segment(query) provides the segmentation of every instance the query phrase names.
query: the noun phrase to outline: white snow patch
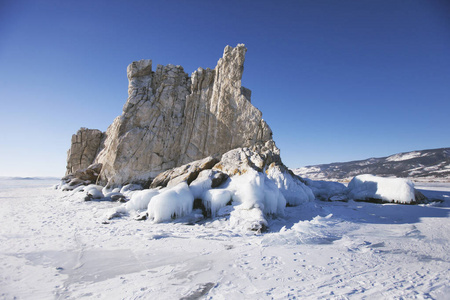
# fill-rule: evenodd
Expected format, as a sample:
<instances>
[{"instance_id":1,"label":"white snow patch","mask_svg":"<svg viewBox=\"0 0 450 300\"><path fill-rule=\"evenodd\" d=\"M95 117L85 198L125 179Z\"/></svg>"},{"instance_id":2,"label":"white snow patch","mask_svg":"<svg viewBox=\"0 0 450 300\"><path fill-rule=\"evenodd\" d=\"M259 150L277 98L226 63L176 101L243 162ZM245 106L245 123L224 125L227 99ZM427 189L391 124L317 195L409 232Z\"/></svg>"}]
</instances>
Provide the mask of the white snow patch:
<instances>
[{"instance_id":1,"label":"white snow patch","mask_svg":"<svg viewBox=\"0 0 450 300\"><path fill-rule=\"evenodd\" d=\"M386 161L402 161L411 159L423 156L427 156L427 154L422 154L421 152L413 151L415 152L403 153L397 154L390 156L386 158Z\"/></svg>"}]
</instances>

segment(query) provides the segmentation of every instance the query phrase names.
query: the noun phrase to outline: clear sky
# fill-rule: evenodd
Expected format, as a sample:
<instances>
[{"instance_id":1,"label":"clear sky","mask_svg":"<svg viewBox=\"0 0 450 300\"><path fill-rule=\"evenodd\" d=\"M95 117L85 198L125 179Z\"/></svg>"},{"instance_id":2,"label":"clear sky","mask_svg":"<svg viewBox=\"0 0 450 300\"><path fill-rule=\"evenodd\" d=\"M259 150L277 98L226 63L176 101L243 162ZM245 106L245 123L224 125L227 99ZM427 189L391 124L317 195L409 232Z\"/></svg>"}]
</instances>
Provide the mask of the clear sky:
<instances>
[{"instance_id":1,"label":"clear sky","mask_svg":"<svg viewBox=\"0 0 450 300\"><path fill-rule=\"evenodd\" d=\"M446 0L308 1L252 1L238 0L216 1L118 1L0 0L0 176L63 176L65 171L66 155L72 135L81 127L96 128L104 131L120 113L127 97L126 66L134 60L152 59L154 64L180 64L189 74L199 67L214 68L226 45L246 44L247 48L243 85L252 90L252 103L263 112L263 116L271 128L285 164L292 167L385 156L399 152L450 146L450 2Z\"/></svg>"}]
</instances>

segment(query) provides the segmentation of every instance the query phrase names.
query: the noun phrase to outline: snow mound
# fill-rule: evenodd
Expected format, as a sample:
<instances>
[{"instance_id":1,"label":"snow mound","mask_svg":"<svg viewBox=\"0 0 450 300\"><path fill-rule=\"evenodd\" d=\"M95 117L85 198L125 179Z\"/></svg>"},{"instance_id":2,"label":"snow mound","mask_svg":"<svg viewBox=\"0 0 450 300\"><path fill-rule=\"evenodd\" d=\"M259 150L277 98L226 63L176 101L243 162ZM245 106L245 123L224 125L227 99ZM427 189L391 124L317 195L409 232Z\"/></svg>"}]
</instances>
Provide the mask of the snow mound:
<instances>
[{"instance_id":1,"label":"snow mound","mask_svg":"<svg viewBox=\"0 0 450 300\"><path fill-rule=\"evenodd\" d=\"M303 183L297 176L290 174L287 170L283 170L278 166L267 169L267 177L273 181L281 192L286 200L287 204L294 206L307 202L314 200L314 195L310 188Z\"/></svg>"},{"instance_id":2,"label":"snow mound","mask_svg":"<svg viewBox=\"0 0 450 300\"><path fill-rule=\"evenodd\" d=\"M104 197L104 195L102 191L103 187L103 186L91 184L85 187L84 188L84 192L86 192L87 196L93 199L100 199Z\"/></svg>"},{"instance_id":3,"label":"snow mound","mask_svg":"<svg viewBox=\"0 0 450 300\"><path fill-rule=\"evenodd\" d=\"M353 178L348 187L348 194L349 198L356 200L370 201L372 200L384 202L389 202L407 204L415 203L415 194L414 185L411 180L400 178L388 178L371 175L365 174L367 175L359 175Z\"/></svg>"},{"instance_id":4,"label":"snow mound","mask_svg":"<svg viewBox=\"0 0 450 300\"><path fill-rule=\"evenodd\" d=\"M149 219L151 219L156 223L167 221L169 221L175 218L184 216L191 213L193 209L194 197L188 186L186 182L182 182L172 188L163 191L159 194L151 198L147 210Z\"/></svg>"}]
</instances>

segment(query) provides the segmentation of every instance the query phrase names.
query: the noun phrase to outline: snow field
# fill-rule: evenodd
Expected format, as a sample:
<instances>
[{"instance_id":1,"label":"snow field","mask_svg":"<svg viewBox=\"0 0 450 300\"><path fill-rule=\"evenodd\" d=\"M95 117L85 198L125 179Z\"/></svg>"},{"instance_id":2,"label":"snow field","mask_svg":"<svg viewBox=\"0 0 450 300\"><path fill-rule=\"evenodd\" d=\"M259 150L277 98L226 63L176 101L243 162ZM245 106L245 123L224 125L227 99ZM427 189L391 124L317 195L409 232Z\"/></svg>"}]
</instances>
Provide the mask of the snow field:
<instances>
[{"instance_id":1,"label":"snow field","mask_svg":"<svg viewBox=\"0 0 450 300\"><path fill-rule=\"evenodd\" d=\"M269 233L257 234L231 226L227 218L218 213L215 219L190 226L180 220L169 223L137 222L132 215L110 220L108 224L102 224L105 212L122 205L115 202L93 200L85 203L83 193L72 193L46 188L51 184L29 187L24 184L13 189L0 189L0 298L41 299L77 299L84 298L137 299L179 299L183 298L230 299L447 299L450 289L450 255L448 251L450 244L450 186L434 185L430 191L422 182L421 190L425 195L445 201L440 204L411 206L354 202L332 202L310 201L295 207L286 207L284 216L266 217Z\"/></svg>"}]
</instances>

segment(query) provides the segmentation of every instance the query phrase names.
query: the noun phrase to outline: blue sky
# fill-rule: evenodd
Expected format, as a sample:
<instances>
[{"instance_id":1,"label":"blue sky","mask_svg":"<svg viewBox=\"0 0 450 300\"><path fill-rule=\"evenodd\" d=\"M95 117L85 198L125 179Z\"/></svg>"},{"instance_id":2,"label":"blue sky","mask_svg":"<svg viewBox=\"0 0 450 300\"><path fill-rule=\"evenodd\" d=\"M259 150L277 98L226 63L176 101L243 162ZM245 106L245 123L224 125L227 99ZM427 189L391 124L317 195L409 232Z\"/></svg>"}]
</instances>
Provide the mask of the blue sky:
<instances>
[{"instance_id":1,"label":"blue sky","mask_svg":"<svg viewBox=\"0 0 450 300\"><path fill-rule=\"evenodd\" d=\"M443 0L333 1L48 1L0 1L0 176L62 176L65 171L66 152L70 145L70 136L81 127L106 129L120 112L127 97L126 66L133 61L145 58L152 59L154 64L181 64L189 74L199 67L214 68L226 45L246 44L247 48L243 85L252 90L252 103L263 112L263 116L271 127L285 163L291 167L385 156L399 152L450 146L450 2Z\"/></svg>"}]
</instances>

